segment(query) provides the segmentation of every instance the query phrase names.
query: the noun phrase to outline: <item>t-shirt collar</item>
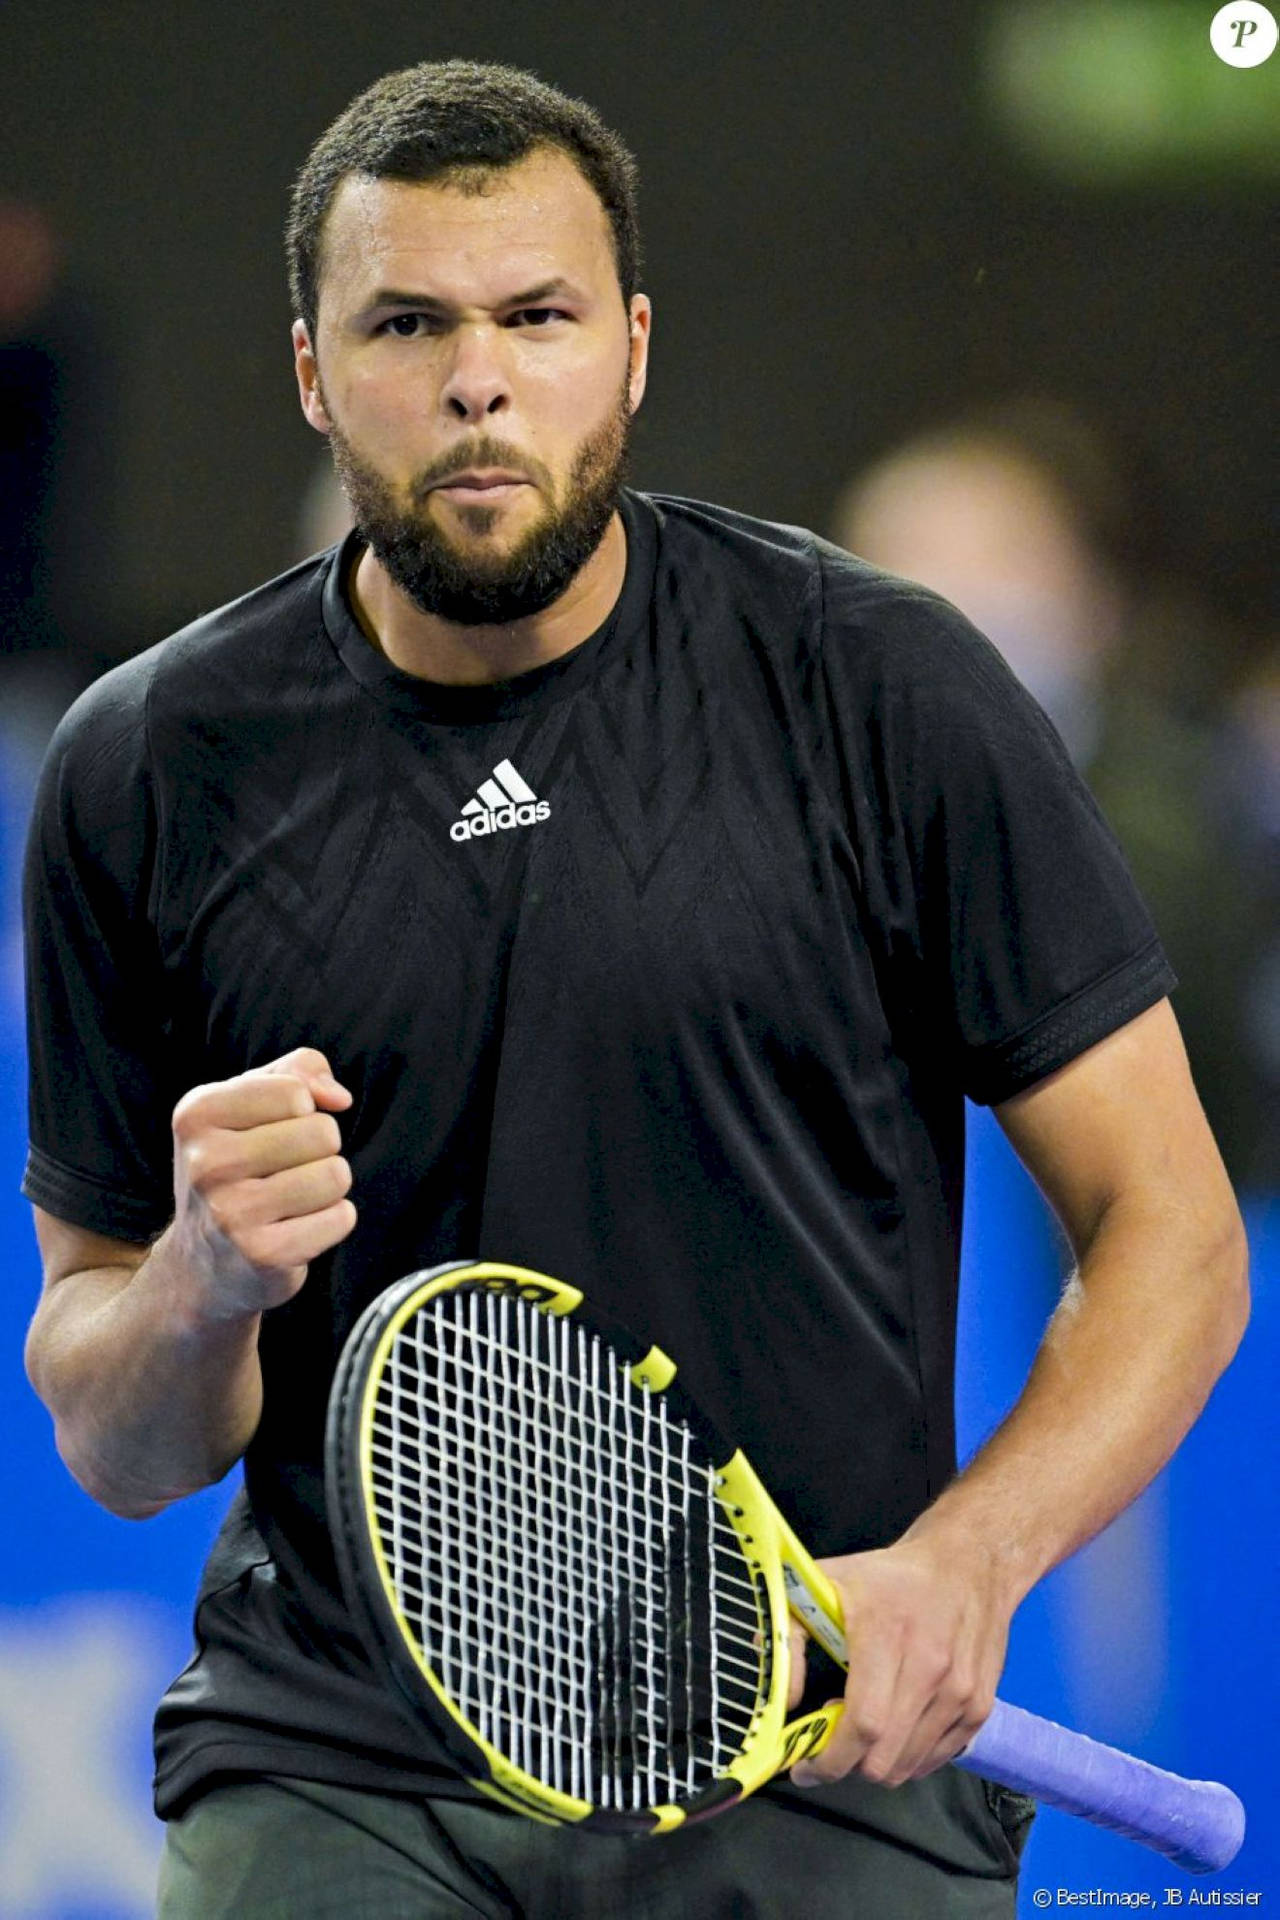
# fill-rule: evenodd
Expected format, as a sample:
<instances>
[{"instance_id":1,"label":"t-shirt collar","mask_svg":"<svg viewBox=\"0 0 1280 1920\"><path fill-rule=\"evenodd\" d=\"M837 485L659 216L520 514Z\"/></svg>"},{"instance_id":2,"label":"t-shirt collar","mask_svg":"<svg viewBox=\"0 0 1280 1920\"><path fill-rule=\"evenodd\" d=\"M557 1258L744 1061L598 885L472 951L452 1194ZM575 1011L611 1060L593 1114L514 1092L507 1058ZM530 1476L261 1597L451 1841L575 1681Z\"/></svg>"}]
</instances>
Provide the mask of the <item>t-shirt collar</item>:
<instances>
[{"instance_id":1,"label":"t-shirt collar","mask_svg":"<svg viewBox=\"0 0 1280 1920\"><path fill-rule=\"evenodd\" d=\"M594 633L565 654L504 681L478 686L460 686L431 681L398 668L371 643L352 613L347 582L365 543L355 529L330 554L321 590L324 627L344 666L370 694L391 706L425 719L454 724L472 724L504 718L565 697L596 672L617 643L645 623L651 598L657 551L656 515L646 498L627 489L621 494L619 506L627 542L626 570L621 592L610 615Z\"/></svg>"}]
</instances>

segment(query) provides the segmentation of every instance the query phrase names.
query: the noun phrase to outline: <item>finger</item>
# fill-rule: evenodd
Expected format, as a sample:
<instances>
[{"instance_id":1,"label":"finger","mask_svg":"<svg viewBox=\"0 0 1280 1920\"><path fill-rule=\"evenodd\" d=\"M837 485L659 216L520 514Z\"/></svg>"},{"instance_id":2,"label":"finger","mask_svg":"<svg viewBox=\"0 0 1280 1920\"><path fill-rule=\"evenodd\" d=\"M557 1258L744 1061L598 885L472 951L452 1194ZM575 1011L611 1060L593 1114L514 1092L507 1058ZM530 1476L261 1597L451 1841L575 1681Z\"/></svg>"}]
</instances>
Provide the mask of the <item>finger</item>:
<instances>
[{"instance_id":1,"label":"finger","mask_svg":"<svg viewBox=\"0 0 1280 1920\"><path fill-rule=\"evenodd\" d=\"M859 1774L875 1783L893 1787L912 1777L916 1764L922 1765L925 1771L932 1771L932 1764L925 1764L954 1720L954 1705L941 1712L929 1707L919 1713L899 1702L889 1730L867 1749L859 1763Z\"/></svg>"},{"instance_id":2,"label":"finger","mask_svg":"<svg viewBox=\"0 0 1280 1920\"><path fill-rule=\"evenodd\" d=\"M968 1744L975 1730L955 1714L953 1703L949 1708L926 1712L908 1732L905 1739L882 1742L866 1755L859 1770L864 1777L891 1788L915 1778L922 1778L948 1762Z\"/></svg>"},{"instance_id":3,"label":"finger","mask_svg":"<svg viewBox=\"0 0 1280 1920\"><path fill-rule=\"evenodd\" d=\"M190 1090L175 1106L173 1122L175 1134L184 1140L211 1128L242 1130L314 1113L317 1104L307 1084L297 1076L272 1075L255 1071L225 1081L199 1086Z\"/></svg>"},{"instance_id":4,"label":"finger","mask_svg":"<svg viewBox=\"0 0 1280 1920\"><path fill-rule=\"evenodd\" d=\"M955 1738L949 1750L946 1745L953 1728L966 1721L975 1732L983 1716L976 1704L975 1688L966 1668L957 1664L942 1646L915 1646L905 1661L892 1704L891 1716L880 1738L871 1744L858 1765L863 1777L890 1786L899 1785L919 1772L930 1772L965 1742L966 1735Z\"/></svg>"},{"instance_id":5,"label":"finger","mask_svg":"<svg viewBox=\"0 0 1280 1920\"><path fill-rule=\"evenodd\" d=\"M259 1069L262 1073L274 1075L294 1075L302 1079L318 1102L325 1105L348 1106L353 1096L336 1078L326 1056L316 1048L300 1047Z\"/></svg>"},{"instance_id":6,"label":"finger","mask_svg":"<svg viewBox=\"0 0 1280 1920\"><path fill-rule=\"evenodd\" d=\"M188 1170L194 1184L225 1183L268 1176L282 1170L332 1158L341 1153L342 1140L338 1124L331 1115L314 1111L302 1117L264 1123L249 1129L218 1129L193 1146L188 1155Z\"/></svg>"},{"instance_id":7,"label":"finger","mask_svg":"<svg viewBox=\"0 0 1280 1920\"><path fill-rule=\"evenodd\" d=\"M881 1645L863 1650L851 1663L845 1694L845 1710L830 1741L820 1754L792 1769L791 1779L800 1786L831 1784L862 1763L869 1751L891 1734L895 1724L893 1712L901 1667L901 1651L895 1646Z\"/></svg>"},{"instance_id":8,"label":"finger","mask_svg":"<svg viewBox=\"0 0 1280 1920\"><path fill-rule=\"evenodd\" d=\"M241 1251L251 1264L265 1270L285 1270L301 1268L346 1238L356 1225L357 1213L354 1203L345 1198L320 1211L250 1229L242 1238Z\"/></svg>"},{"instance_id":9,"label":"finger","mask_svg":"<svg viewBox=\"0 0 1280 1920\"><path fill-rule=\"evenodd\" d=\"M345 1159L336 1155L298 1167L288 1168L262 1178L246 1180L220 1190L208 1199L209 1212L220 1230L243 1247L245 1234L252 1229L324 1211L349 1192L352 1182L351 1168Z\"/></svg>"},{"instance_id":10,"label":"finger","mask_svg":"<svg viewBox=\"0 0 1280 1920\"><path fill-rule=\"evenodd\" d=\"M941 1732L935 1731L919 1744L919 1752L904 1750L893 1778L887 1784L901 1784L910 1779L922 1778L955 1759L971 1742L977 1730L969 1717L960 1717L943 1726Z\"/></svg>"},{"instance_id":11,"label":"finger","mask_svg":"<svg viewBox=\"0 0 1280 1920\"><path fill-rule=\"evenodd\" d=\"M984 1697L974 1694L958 1709L953 1695L948 1702L940 1700L937 1710L923 1719L917 1732L900 1755L891 1785L910 1778L922 1777L954 1758L968 1746L988 1716L994 1704L994 1695Z\"/></svg>"}]
</instances>

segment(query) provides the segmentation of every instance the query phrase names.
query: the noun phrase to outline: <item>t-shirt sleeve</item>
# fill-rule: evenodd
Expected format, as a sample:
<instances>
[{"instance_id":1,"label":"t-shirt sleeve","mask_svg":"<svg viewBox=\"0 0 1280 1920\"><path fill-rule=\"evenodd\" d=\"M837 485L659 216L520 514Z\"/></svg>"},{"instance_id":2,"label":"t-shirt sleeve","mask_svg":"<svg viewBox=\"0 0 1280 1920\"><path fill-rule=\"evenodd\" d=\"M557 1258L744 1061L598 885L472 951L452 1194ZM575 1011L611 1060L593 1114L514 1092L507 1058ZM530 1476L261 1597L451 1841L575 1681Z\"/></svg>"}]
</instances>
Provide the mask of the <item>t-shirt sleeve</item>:
<instances>
[{"instance_id":1,"label":"t-shirt sleeve","mask_svg":"<svg viewBox=\"0 0 1280 1920\"><path fill-rule=\"evenodd\" d=\"M165 1069L168 1032L165 985L150 912L157 838L146 744L144 661L135 661L106 675L75 703L53 736L38 786L26 852L23 900L29 1061L29 1153L21 1190L37 1205L60 1218L112 1237L144 1242L162 1229L172 1214L171 1115L175 1097Z\"/></svg>"},{"instance_id":2,"label":"t-shirt sleeve","mask_svg":"<svg viewBox=\"0 0 1280 1920\"><path fill-rule=\"evenodd\" d=\"M1168 994L1176 981L1117 843L1051 724L996 651L955 608L935 594L851 562L828 573L822 669L844 802L851 814L868 922L877 929L892 1011L913 1045L939 1050L971 1099L983 1104L1001 1101L1054 1071Z\"/></svg>"}]
</instances>

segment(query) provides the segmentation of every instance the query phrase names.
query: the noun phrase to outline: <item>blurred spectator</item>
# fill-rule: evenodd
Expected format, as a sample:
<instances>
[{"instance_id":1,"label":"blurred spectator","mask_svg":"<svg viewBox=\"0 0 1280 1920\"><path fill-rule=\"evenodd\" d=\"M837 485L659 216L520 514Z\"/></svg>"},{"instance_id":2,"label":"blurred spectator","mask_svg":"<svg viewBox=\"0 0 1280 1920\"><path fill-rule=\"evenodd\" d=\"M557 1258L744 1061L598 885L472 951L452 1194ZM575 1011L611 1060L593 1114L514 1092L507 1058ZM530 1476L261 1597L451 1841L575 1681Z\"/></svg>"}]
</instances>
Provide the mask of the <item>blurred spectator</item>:
<instances>
[{"instance_id":1,"label":"blurred spectator","mask_svg":"<svg viewBox=\"0 0 1280 1920\"><path fill-rule=\"evenodd\" d=\"M111 659L110 626L110 520L114 503L109 436L103 415L107 387L101 329L91 310L64 278L62 241L48 213L30 201L0 197L0 702L6 746L24 762L39 751L67 703Z\"/></svg>"},{"instance_id":2,"label":"blurred spectator","mask_svg":"<svg viewBox=\"0 0 1280 1920\"><path fill-rule=\"evenodd\" d=\"M1268 948L1280 965L1249 848L1246 805L1224 805L1222 769L1228 734L1221 689L1238 651L1237 636L1154 549L1151 519L1134 508L1152 489L1146 475L1131 483L1100 433L1071 409L1049 399L1028 398L993 406L908 440L852 481L838 503L833 531L838 542L880 567L923 583L950 599L995 643L1053 720L1121 841L1181 980L1175 1003L1203 1102L1235 1181L1271 1185L1276 1182L1276 1126L1258 1018L1250 1012Z\"/></svg>"},{"instance_id":3,"label":"blurred spectator","mask_svg":"<svg viewBox=\"0 0 1280 1920\"><path fill-rule=\"evenodd\" d=\"M55 640L50 604L48 553L60 401L60 368L56 354L40 336L40 324L50 302L58 275L59 248L50 223L37 208L14 201L0 201L0 515L0 650L11 653L47 646Z\"/></svg>"},{"instance_id":4,"label":"blurred spectator","mask_svg":"<svg viewBox=\"0 0 1280 1920\"><path fill-rule=\"evenodd\" d=\"M1247 864L1253 934L1243 1007L1246 1043L1257 1074L1263 1124L1259 1151L1255 1155L1255 1182L1270 1194L1280 1191L1280 649L1274 648L1245 675L1232 700L1221 765L1222 792L1227 815L1243 845Z\"/></svg>"}]
</instances>

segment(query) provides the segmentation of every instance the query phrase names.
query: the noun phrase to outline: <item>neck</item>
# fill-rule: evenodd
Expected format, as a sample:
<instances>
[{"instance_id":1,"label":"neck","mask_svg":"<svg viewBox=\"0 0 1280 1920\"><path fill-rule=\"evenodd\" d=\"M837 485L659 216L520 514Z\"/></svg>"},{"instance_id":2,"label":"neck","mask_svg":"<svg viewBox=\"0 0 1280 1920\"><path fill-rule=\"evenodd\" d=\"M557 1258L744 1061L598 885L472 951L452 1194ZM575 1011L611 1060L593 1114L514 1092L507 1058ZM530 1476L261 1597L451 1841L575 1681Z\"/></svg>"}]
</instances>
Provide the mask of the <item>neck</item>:
<instances>
[{"instance_id":1,"label":"neck","mask_svg":"<svg viewBox=\"0 0 1280 1920\"><path fill-rule=\"evenodd\" d=\"M556 602L531 618L500 626L463 626L422 611L399 589L368 546L363 549L347 583L353 611L367 638L398 668L417 677L447 685L483 685L510 679L572 651L603 625L620 597L626 570L626 538L620 516L615 512L597 549Z\"/></svg>"}]
</instances>

